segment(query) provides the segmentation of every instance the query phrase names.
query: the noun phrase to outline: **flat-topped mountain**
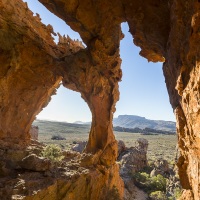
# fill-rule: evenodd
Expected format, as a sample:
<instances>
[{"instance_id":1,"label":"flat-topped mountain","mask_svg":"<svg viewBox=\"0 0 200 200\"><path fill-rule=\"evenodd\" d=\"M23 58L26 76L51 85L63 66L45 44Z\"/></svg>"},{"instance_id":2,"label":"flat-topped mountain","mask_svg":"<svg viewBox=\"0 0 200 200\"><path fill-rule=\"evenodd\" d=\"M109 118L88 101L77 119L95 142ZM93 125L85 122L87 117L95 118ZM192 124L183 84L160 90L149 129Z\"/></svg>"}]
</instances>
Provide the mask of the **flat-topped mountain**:
<instances>
[{"instance_id":1,"label":"flat-topped mountain","mask_svg":"<svg viewBox=\"0 0 200 200\"><path fill-rule=\"evenodd\" d=\"M173 132L176 131L176 123L171 121L157 120L153 120L147 119L144 117L133 115L119 115L118 117L113 119L113 126L118 126L128 128L138 128L142 129L149 128L158 130L171 131Z\"/></svg>"}]
</instances>

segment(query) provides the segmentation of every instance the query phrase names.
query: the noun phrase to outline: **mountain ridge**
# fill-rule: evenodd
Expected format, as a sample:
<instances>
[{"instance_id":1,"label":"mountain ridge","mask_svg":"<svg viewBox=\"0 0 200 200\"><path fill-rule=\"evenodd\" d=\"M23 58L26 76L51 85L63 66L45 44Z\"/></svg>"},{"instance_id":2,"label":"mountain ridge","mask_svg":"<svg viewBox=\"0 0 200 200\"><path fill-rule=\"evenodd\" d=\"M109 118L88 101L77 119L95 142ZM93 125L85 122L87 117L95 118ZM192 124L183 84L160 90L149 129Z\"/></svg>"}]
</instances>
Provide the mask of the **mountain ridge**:
<instances>
[{"instance_id":1,"label":"mountain ridge","mask_svg":"<svg viewBox=\"0 0 200 200\"><path fill-rule=\"evenodd\" d=\"M172 121L159 120L155 120L147 119L145 117L134 115L119 115L118 117L113 119L113 127L122 128L133 129L137 128L142 129L152 129L160 131L175 132L176 132L176 123ZM49 120L45 120L43 121L52 122L57 122L62 124L65 123L71 126L75 125L79 126L83 125L87 125L90 126L91 124L91 122L87 122L77 121L73 123L54 121ZM41 122L44 120L40 120Z\"/></svg>"},{"instance_id":2,"label":"mountain ridge","mask_svg":"<svg viewBox=\"0 0 200 200\"><path fill-rule=\"evenodd\" d=\"M168 131L172 131L172 132L176 131L176 123L172 121L159 120L155 120L147 119L144 117L139 116L135 115L119 115L118 117L113 119L113 125L114 127L118 126L126 128L139 128L143 129L147 128L159 130Z\"/></svg>"}]
</instances>

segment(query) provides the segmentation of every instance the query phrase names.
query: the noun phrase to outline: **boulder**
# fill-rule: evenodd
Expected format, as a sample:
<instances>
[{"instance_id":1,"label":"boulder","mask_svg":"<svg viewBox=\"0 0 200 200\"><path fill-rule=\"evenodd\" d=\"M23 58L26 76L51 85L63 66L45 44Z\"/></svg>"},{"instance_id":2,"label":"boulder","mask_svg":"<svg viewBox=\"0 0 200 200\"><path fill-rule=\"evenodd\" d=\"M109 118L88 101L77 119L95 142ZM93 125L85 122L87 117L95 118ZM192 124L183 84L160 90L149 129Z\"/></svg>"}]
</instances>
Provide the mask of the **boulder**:
<instances>
[{"instance_id":1,"label":"boulder","mask_svg":"<svg viewBox=\"0 0 200 200\"><path fill-rule=\"evenodd\" d=\"M145 193L135 186L131 175L139 171L143 168L147 166L147 154L148 142L146 139L140 138L136 141L138 142L137 146L128 148L126 148L124 142L119 140L118 145L119 151L118 160L120 164L120 176L121 176L123 180L125 185L124 200L131 200L138 199L143 200L147 199L147 194Z\"/></svg>"},{"instance_id":2,"label":"boulder","mask_svg":"<svg viewBox=\"0 0 200 200\"><path fill-rule=\"evenodd\" d=\"M147 154L148 142L146 139L140 138L138 140L137 139L138 145L134 147L126 148L124 151L123 150L118 158L121 164L120 174L123 176L129 176L130 173L134 173L141 170L143 168L147 166Z\"/></svg>"},{"instance_id":3,"label":"boulder","mask_svg":"<svg viewBox=\"0 0 200 200\"><path fill-rule=\"evenodd\" d=\"M148 146L148 140L147 140L143 138L139 138L137 139L138 145L139 150L147 152Z\"/></svg>"},{"instance_id":4,"label":"boulder","mask_svg":"<svg viewBox=\"0 0 200 200\"><path fill-rule=\"evenodd\" d=\"M81 153L84 149L87 143L86 141L79 141L81 142L77 142L71 149L74 151Z\"/></svg>"},{"instance_id":5,"label":"boulder","mask_svg":"<svg viewBox=\"0 0 200 200\"><path fill-rule=\"evenodd\" d=\"M21 168L29 170L36 171L40 172L49 170L51 165L50 159L49 161L48 159L41 157L36 156L38 155L32 154L22 159L21 163L19 164Z\"/></svg>"}]
</instances>

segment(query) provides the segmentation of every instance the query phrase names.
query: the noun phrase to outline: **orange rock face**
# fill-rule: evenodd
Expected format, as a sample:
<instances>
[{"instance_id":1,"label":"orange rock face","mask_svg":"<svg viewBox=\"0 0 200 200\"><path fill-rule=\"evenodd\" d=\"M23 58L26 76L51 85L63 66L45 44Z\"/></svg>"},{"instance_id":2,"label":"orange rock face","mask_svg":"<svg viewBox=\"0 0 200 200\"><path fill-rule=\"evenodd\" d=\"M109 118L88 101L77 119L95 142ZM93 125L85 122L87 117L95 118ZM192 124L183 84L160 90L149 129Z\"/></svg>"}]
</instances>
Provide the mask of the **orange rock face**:
<instances>
[{"instance_id":1,"label":"orange rock face","mask_svg":"<svg viewBox=\"0 0 200 200\"><path fill-rule=\"evenodd\" d=\"M53 30L50 25L46 26L41 23L39 15L34 17L31 12L21 0L0 0L0 92L0 139L10 143L29 143L30 139L29 131L34 118L48 103L52 94L61 82L67 88L80 92L82 97L87 103L92 113L92 125L88 143L85 151L99 156L98 164L108 167L114 166L117 155L117 145L112 128L112 121L115 105L119 98L118 83L121 79L122 73L120 68L121 60L119 54L119 43L123 36L121 32L120 23L127 21L135 44L141 47L141 55L153 62L164 62L163 69L171 104L175 112L177 120L177 129L181 154L178 164L181 183L185 191L182 195L184 199L200 199L199 179L200 151L199 143L200 123L200 83L199 79L200 75L200 35L199 31L200 27L200 3L196 0L187 1L177 0L162 0L158 1L150 0L143 1L123 0L99 0L95 1L87 0L83 1L73 0L40 0L48 9L61 18L74 30L79 33L87 47L83 47L81 43L73 41L69 38L60 37L60 41L57 46L52 39Z\"/></svg>"},{"instance_id":2,"label":"orange rock face","mask_svg":"<svg viewBox=\"0 0 200 200\"><path fill-rule=\"evenodd\" d=\"M171 28L168 40L167 48L166 61L163 66L165 76L171 104L172 104L176 116L177 124L178 142L181 153L178 164L181 183L185 191L182 196L183 199L190 199L194 198L195 200L200 199L199 177L200 151L199 147L200 119L200 109L199 105L200 93L200 84L199 80L200 64L199 62L200 58L200 33L199 35L200 19L199 15L200 7L200 3L197 1L183 2L178 0L171 3Z\"/></svg>"},{"instance_id":3,"label":"orange rock face","mask_svg":"<svg viewBox=\"0 0 200 200\"><path fill-rule=\"evenodd\" d=\"M1 94L0 103L1 107L0 112L0 138L16 141L25 140L29 140L30 137L28 133L32 123L35 117L48 102L56 87L58 87L62 78L56 71L57 66L56 61L58 57L69 54L69 48L63 49L61 44L56 46L51 35L52 31L52 27L43 25L38 16L33 17L33 14L21 0L15 1L10 1L2 0L0 3L1 14L0 23L0 61L1 65L0 72L0 88ZM78 46L76 43L74 47Z\"/></svg>"}]
</instances>

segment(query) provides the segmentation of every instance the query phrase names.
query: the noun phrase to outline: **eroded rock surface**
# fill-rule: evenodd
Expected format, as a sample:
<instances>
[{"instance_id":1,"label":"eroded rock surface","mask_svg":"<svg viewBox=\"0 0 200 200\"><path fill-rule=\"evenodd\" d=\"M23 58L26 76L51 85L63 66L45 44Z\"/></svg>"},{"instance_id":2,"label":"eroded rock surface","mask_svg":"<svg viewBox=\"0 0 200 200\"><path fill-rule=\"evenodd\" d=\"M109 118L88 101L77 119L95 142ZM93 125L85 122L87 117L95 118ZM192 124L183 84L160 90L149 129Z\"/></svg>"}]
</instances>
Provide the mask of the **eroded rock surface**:
<instances>
[{"instance_id":1,"label":"eroded rock surface","mask_svg":"<svg viewBox=\"0 0 200 200\"><path fill-rule=\"evenodd\" d=\"M1 168L0 175L0 196L2 200L16 199L31 200L29 199L39 200L43 199L50 200L60 199L67 200L71 199L80 200L92 199L96 200L100 199L105 200L109 199L113 200L122 199L123 189L123 182L118 173L118 166L116 163L109 168L97 164L100 157L89 154L84 154L68 151L64 151L63 154L64 158L62 162L56 163L51 162L49 159L41 157L40 156L44 146L33 141L28 147L24 148L16 145L9 151L7 144L1 142L1 152L2 152L0 164Z\"/></svg>"},{"instance_id":2,"label":"eroded rock surface","mask_svg":"<svg viewBox=\"0 0 200 200\"><path fill-rule=\"evenodd\" d=\"M148 165L147 160L147 156L148 142L146 139L140 138L137 140L138 144L136 146L128 148L125 145L121 139L118 143L118 148L120 151L118 156L118 160L120 164L120 175L122 178L124 182L125 186L124 196L124 200L146 200L148 197L148 195L137 187L136 187L132 178L133 174L134 174L142 169Z\"/></svg>"},{"instance_id":3,"label":"eroded rock surface","mask_svg":"<svg viewBox=\"0 0 200 200\"><path fill-rule=\"evenodd\" d=\"M29 131L34 118L48 103L61 81L64 86L81 93L82 98L86 101L92 113L92 125L89 138L85 152L99 155L99 165L112 170L118 154L117 145L112 129L112 122L115 105L119 98L118 83L121 79L122 73L120 68L121 60L119 54L119 47L120 41L123 37L120 26L121 23L127 21L135 44L141 47L141 55L153 62L164 61L163 69L170 100L177 119L177 129L179 140L179 146L181 154L178 164L181 183L184 190L182 199L200 199L199 177L200 155L199 142L200 122L200 79L200 36L199 32L200 26L200 4L198 0L183 1L179 0L162 0L156 1L152 0L140 1L127 0L123 1L119 0L101 0L95 1L87 0L83 1L73 0L40 0L46 7L63 20L74 30L78 32L86 45L86 49L79 41L73 41L68 37L59 36L60 40L57 46L50 34L55 34L51 25L46 26L41 23L39 15L34 16L25 3L20 0L0 0L0 92L0 139L10 146L18 145L26 147L31 141ZM14 154L11 163L16 159Z\"/></svg>"},{"instance_id":4,"label":"eroded rock surface","mask_svg":"<svg viewBox=\"0 0 200 200\"><path fill-rule=\"evenodd\" d=\"M134 147L127 148L123 151L121 153L118 157L119 162L120 160L121 165L120 174L124 176L129 176L130 173L133 174L139 171L145 167L147 166L147 154L148 142L147 140L143 138L140 138L137 140L138 144L138 145Z\"/></svg>"},{"instance_id":5,"label":"eroded rock surface","mask_svg":"<svg viewBox=\"0 0 200 200\"><path fill-rule=\"evenodd\" d=\"M57 59L62 56L71 54L82 48L78 41L77 43L68 38L67 41L62 41L57 45L55 44L51 35L53 32L51 25L46 26L40 22L39 15L33 17L33 13L28 9L27 5L20 0L14 1L1 0L0 3L0 62L1 66L0 71L0 92L1 90L0 102L1 106L0 111L0 139L16 142L24 141L28 142L30 139L29 131L32 123L36 116L49 101L62 79L57 70ZM67 43L72 44L68 48L66 43Z\"/></svg>"}]
</instances>

